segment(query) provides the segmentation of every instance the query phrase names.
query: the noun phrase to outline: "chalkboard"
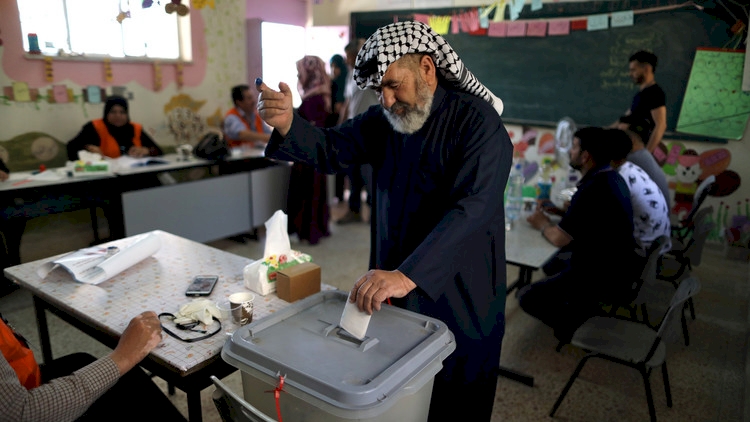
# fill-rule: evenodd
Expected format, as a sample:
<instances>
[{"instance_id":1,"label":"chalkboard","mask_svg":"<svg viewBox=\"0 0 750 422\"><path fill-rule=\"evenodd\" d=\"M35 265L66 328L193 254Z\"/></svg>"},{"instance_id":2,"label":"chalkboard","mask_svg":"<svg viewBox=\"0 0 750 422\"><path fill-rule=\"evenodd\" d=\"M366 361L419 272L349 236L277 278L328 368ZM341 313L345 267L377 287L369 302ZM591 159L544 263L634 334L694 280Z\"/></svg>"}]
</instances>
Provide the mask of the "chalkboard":
<instances>
[{"instance_id":1,"label":"chalkboard","mask_svg":"<svg viewBox=\"0 0 750 422\"><path fill-rule=\"evenodd\" d=\"M500 38L462 34L446 34L445 38L457 52L468 68L489 88L504 101L505 109L503 116L505 122L553 127L562 117L569 116L580 125L609 125L627 110L637 89L628 75L628 60L630 55L640 49L652 50L659 58L656 74L657 83L665 90L667 102L667 137L699 140L726 141L674 133L693 61L697 47L722 47L729 39L729 24L693 8L636 14L633 27L614 28L598 31L573 31L567 36ZM612 2L593 2L545 5L544 10L532 14L526 6L520 19L536 19L604 13L629 9L627 1ZM426 10L352 13L352 32L358 37L366 38L379 27L393 22L395 17L401 20L409 19L409 13L447 15L462 9L434 9ZM611 11L613 3L621 8Z\"/></svg>"}]
</instances>

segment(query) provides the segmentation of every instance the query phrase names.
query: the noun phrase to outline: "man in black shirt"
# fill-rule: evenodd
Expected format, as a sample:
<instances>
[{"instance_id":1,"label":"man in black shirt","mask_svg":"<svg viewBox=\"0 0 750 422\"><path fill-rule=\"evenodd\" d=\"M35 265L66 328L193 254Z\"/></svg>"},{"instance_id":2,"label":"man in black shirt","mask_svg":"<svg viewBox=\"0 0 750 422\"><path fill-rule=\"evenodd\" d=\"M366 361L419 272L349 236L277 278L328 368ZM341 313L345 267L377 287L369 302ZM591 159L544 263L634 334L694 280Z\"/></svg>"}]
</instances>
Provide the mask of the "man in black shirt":
<instances>
[{"instance_id":1,"label":"man in black shirt","mask_svg":"<svg viewBox=\"0 0 750 422\"><path fill-rule=\"evenodd\" d=\"M647 51L638 51L629 58L629 74L635 84L639 86L639 91L634 97L630 107L624 115L630 115L648 121L651 127L648 140L644 139L648 151L653 152L657 147L663 136L666 129L666 111L665 94L661 87L656 83L654 75L657 63L657 55Z\"/></svg>"},{"instance_id":2,"label":"man in black shirt","mask_svg":"<svg viewBox=\"0 0 750 422\"><path fill-rule=\"evenodd\" d=\"M576 132L570 154L570 165L584 175L560 223L555 225L539 208L527 221L551 243L558 247L569 246L571 253L569 264L560 272L523 288L518 292L519 302L522 309L554 329L558 340L567 343L577 328L589 318L601 311L600 303L618 303L629 302L632 283L637 274L637 262L633 232L633 215L629 189L620 175L610 167L611 143L605 140L606 133L602 128L590 127Z\"/></svg>"}]
</instances>

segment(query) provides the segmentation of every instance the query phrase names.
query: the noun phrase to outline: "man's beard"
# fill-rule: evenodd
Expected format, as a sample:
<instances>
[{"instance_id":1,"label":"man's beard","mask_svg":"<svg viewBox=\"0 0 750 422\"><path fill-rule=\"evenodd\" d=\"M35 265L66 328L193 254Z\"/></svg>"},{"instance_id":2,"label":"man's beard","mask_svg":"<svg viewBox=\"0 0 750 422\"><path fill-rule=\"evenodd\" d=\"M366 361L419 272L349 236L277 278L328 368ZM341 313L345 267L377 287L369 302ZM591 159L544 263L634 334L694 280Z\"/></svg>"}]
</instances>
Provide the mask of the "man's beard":
<instances>
[{"instance_id":1,"label":"man's beard","mask_svg":"<svg viewBox=\"0 0 750 422\"><path fill-rule=\"evenodd\" d=\"M421 129L429 116L434 96L427 86L421 79L419 75L416 75L417 81L417 104L412 106L402 102L396 102L389 108L383 108L385 116L395 131L406 134L412 134ZM397 114L403 111L403 114Z\"/></svg>"}]
</instances>

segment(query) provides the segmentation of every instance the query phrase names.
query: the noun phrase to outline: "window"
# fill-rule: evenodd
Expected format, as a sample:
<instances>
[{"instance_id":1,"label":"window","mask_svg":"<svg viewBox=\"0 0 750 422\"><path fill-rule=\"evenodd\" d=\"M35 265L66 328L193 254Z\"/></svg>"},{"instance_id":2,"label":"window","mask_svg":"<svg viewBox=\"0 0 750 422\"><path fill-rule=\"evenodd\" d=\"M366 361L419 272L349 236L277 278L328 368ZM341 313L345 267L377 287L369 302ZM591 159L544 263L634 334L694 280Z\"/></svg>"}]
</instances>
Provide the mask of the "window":
<instances>
[{"instance_id":1,"label":"window","mask_svg":"<svg viewBox=\"0 0 750 422\"><path fill-rule=\"evenodd\" d=\"M166 14L164 7L165 1L144 2L139 0L17 0L19 11L25 51L29 51L28 33L37 33L38 43L43 55L57 55L60 50L69 55L103 56L125 58L142 57L149 58L190 60L189 36L181 38L180 34L189 34L189 16L179 17L176 13ZM152 4L145 9L142 4Z\"/></svg>"},{"instance_id":2,"label":"window","mask_svg":"<svg viewBox=\"0 0 750 422\"><path fill-rule=\"evenodd\" d=\"M278 83L283 81L289 85L292 92L294 107L299 107L301 100L297 87L297 73L296 62L305 55L305 28L298 26L265 22L261 23L262 70L264 82L274 90L278 90Z\"/></svg>"}]
</instances>

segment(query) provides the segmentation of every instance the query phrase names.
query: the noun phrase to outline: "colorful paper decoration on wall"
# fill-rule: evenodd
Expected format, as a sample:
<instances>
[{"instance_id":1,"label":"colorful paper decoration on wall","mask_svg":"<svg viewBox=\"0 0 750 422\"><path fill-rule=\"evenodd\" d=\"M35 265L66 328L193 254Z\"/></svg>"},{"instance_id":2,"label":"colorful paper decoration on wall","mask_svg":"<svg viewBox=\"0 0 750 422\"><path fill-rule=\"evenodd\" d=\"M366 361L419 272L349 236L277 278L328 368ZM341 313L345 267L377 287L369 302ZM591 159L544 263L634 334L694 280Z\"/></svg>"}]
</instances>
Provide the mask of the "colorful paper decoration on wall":
<instances>
[{"instance_id":1,"label":"colorful paper decoration on wall","mask_svg":"<svg viewBox=\"0 0 750 422\"><path fill-rule=\"evenodd\" d=\"M189 13L189 9L186 5L182 4L181 0L173 0L165 5L165 9L166 13L171 14L176 12L180 16L185 16Z\"/></svg>"},{"instance_id":2,"label":"colorful paper decoration on wall","mask_svg":"<svg viewBox=\"0 0 750 422\"><path fill-rule=\"evenodd\" d=\"M53 85L51 97L48 93L48 97L50 97L54 100L54 103L66 103L70 101L70 97L68 89L65 85Z\"/></svg>"},{"instance_id":3,"label":"colorful paper decoration on wall","mask_svg":"<svg viewBox=\"0 0 750 422\"><path fill-rule=\"evenodd\" d=\"M111 59L107 58L106 57L103 61L105 82L112 82L113 78L113 73L111 63Z\"/></svg>"},{"instance_id":4,"label":"colorful paper decoration on wall","mask_svg":"<svg viewBox=\"0 0 750 422\"><path fill-rule=\"evenodd\" d=\"M179 61L176 65L175 69L176 73L176 82L178 89L182 89L184 81L183 74L183 63Z\"/></svg>"},{"instance_id":5,"label":"colorful paper decoration on wall","mask_svg":"<svg viewBox=\"0 0 750 422\"><path fill-rule=\"evenodd\" d=\"M191 3L194 8L198 9L202 9L208 5L211 9L215 9L215 1L213 0L193 0Z\"/></svg>"},{"instance_id":6,"label":"colorful paper decoration on wall","mask_svg":"<svg viewBox=\"0 0 750 422\"><path fill-rule=\"evenodd\" d=\"M158 91L162 89L162 70L160 62L156 61L153 62L154 76L154 91Z\"/></svg>"},{"instance_id":7,"label":"colorful paper decoration on wall","mask_svg":"<svg viewBox=\"0 0 750 422\"><path fill-rule=\"evenodd\" d=\"M38 41L38 37L36 33L29 33L28 35L29 51L30 54L41 54L41 51L39 47Z\"/></svg>"},{"instance_id":8,"label":"colorful paper decoration on wall","mask_svg":"<svg viewBox=\"0 0 750 422\"><path fill-rule=\"evenodd\" d=\"M116 20L119 22L117 23L122 23L126 18L130 18L130 12L124 12L122 11L117 15Z\"/></svg>"},{"instance_id":9,"label":"colorful paper decoration on wall","mask_svg":"<svg viewBox=\"0 0 750 422\"><path fill-rule=\"evenodd\" d=\"M53 82L54 78L53 65L52 57L48 56L44 58L45 65L45 80L48 82Z\"/></svg>"},{"instance_id":10,"label":"colorful paper decoration on wall","mask_svg":"<svg viewBox=\"0 0 750 422\"><path fill-rule=\"evenodd\" d=\"M27 83L25 82L14 81L12 84L12 88L13 100L17 102L30 102L31 100L30 91Z\"/></svg>"},{"instance_id":11,"label":"colorful paper decoration on wall","mask_svg":"<svg viewBox=\"0 0 750 422\"><path fill-rule=\"evenodd\" d=\"M89 103L93 104L97 104L102 102L102 88L98 86L90 85L84 89L84 100Z\"/></svg>"}]
</instances>

